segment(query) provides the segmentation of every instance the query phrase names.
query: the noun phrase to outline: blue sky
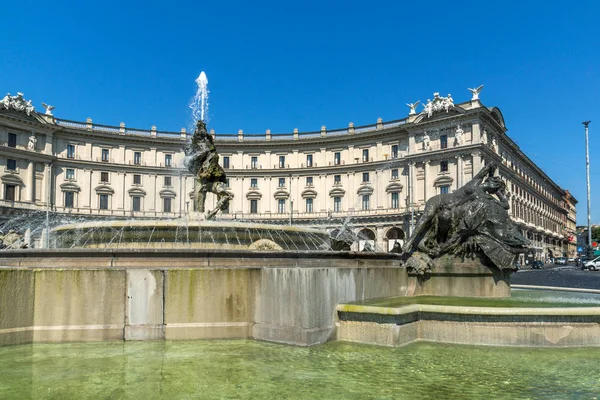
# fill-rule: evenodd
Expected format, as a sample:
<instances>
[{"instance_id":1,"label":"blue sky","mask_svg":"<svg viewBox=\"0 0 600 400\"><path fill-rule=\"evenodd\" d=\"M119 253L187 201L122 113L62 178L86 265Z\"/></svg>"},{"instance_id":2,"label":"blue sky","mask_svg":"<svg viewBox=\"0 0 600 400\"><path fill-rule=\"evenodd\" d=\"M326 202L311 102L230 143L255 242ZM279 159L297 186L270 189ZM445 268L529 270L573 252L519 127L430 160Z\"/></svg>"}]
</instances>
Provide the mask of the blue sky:
<instances>
[{"instance_id":1,"label":"blue sky","mask_svg":"<svg viewBox=\"0 0 600 400\"><path fill-rule=\"evenodd\" d=\"M203 69L208 74L210 94L209 127L226 134L242 129L247 133L289 132L296 127L303 131L345 127L351 120L357 125L374 123L379 116L388 121L407 116L407 103L430 98L433 92L451 93L457 103L471 98L467 88L485 84L480 98L485 105L499 107L504 114L511 138L557 183L572 192L578 200L578 224L586 224L585 144L582 121L590 119L590 144L593 223L600 223L600 157L600 108L597 101L600 90L600 34L594 29L600 23L600 3L593 1L560 2L542 1L433 1L411 2L385 1L363 2L346 1L248 2L237 1L119 2L34 1L24 2L4 2L0 19L4 32L0 45L0 93L21 91L41 110L42 101L56 106L55 116L81 121L90 116L97 123L116 125L123 120L130 127L178 131L191 125L188 103L195 91L194 80Z\"/></svg>"}]
</instances>

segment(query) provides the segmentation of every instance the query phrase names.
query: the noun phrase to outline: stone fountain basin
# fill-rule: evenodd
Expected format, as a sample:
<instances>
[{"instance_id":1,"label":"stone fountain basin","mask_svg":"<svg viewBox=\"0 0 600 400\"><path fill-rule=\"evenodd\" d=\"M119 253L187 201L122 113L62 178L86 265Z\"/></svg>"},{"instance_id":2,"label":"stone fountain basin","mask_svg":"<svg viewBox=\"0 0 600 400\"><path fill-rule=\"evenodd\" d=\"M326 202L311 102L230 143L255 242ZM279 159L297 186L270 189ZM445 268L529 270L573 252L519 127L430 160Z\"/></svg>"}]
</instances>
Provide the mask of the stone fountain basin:
<instances>
[{"instance_id":1,"label":"stone fountain basin","mask_svg":"<svg viewBox=\"0 0 600 400\"><path fill-rule=\"evenodd\" d=\"M53 229L51 233L51 247L58 248L125 248L148 249L203 249L293 251L321 250L330 248L329 234L324 230L295 226L229 221L204 221L180 219L178 220L121 220L88 222L64 225Z\"/></svg>"}]
</instances>

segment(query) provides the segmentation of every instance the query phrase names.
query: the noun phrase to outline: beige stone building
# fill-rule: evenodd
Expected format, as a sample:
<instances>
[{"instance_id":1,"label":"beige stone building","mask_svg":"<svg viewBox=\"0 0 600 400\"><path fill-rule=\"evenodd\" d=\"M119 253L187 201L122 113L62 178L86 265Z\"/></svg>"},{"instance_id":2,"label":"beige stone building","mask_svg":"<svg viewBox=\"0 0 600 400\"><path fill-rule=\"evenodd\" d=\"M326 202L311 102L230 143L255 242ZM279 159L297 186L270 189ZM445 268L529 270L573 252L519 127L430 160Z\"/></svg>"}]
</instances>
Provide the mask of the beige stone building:
<instances>
[{"instance_id":1,"label":"beige stone building","mask_svg":"<svg viewBox=\"0 0 600 400\"><path fill-rule=\"evenodd\" d=\"M255 220L274 223L319 226L332 231L343 225L348 226L360 236L351 249L362 250L367 243L386 251L409 235L427 200L435 195L454 191L472 178L486 162L495 161L511 195L511 215L532 242L532 257L543 258L563 252L573 253L576 249L567 242L574 229L576 200L559 186L528 158L508 135L502 114L498 108L484 106L475 93L470 101L454 105L453 98L436 95L419 114L414 106L406 118L384 123L380 118L375 125L329 130L324 126L318 131L275 134L267 130L265 134L216 134L215 139L228 179L229 190L233 197L228 213L218 215L222 219ZM131 129L122 124L118 127L94 124L92 120L78 122L57 118L48 110L46 114L18 105L27 104L15 96L0 103L0 157L2 188L0 195L1 214L5 219L33 210L65 215L116 218L184 218L192 209L193 178L183 166L183 147L190 133ZM214 197L208 197L207 206L215 205Z\"/></svg>"}]
</instances>

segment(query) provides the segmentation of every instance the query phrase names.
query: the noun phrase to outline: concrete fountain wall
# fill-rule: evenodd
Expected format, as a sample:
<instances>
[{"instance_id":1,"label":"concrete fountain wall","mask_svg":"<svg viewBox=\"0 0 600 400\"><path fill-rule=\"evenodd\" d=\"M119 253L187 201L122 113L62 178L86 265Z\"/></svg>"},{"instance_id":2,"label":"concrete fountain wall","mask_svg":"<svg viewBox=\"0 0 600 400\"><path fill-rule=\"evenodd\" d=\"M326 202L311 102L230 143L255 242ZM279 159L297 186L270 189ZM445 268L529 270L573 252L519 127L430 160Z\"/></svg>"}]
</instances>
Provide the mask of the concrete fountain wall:
<instances>
[{"instance_id":1,"label":"concrete fountain wall","mask_svg":"<svg viewBox=\"0 0 600 400\"><path fill-rule=\"evenodd\" d=\"M0 345L39 342L166 339L171 340L222 338L249 338L301 345L321 343L335 336L336 305L344 302L407 295L409 277L395 255L381 254L318 252L302 253L230 251L143 251L29 250L4 252L0 262Z\"/></svg>"}]
</instances>

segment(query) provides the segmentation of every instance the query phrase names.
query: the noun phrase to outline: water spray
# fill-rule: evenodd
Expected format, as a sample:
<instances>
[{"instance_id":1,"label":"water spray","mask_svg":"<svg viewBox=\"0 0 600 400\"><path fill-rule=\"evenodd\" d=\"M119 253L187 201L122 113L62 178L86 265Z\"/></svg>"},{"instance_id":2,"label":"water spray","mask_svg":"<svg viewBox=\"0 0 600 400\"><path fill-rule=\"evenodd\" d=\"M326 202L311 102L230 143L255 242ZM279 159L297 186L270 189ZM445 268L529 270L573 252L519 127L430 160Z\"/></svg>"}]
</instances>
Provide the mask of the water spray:
<instances>
[{"instance_id":1,"label":"water spray","mask_svg":"<svg viewBox=\"0 0 600 400\"><path fill-rule=\"evenodd\" d=\"M194 123L199 120L206 122L208 111L208 96L209 92L207 88L208 84L208 80L206 75L203 70L195 81L197 85L197 91L191 102L189 106L192 111L192 116L194 120Z\"/></svg>"}]
</instances>

